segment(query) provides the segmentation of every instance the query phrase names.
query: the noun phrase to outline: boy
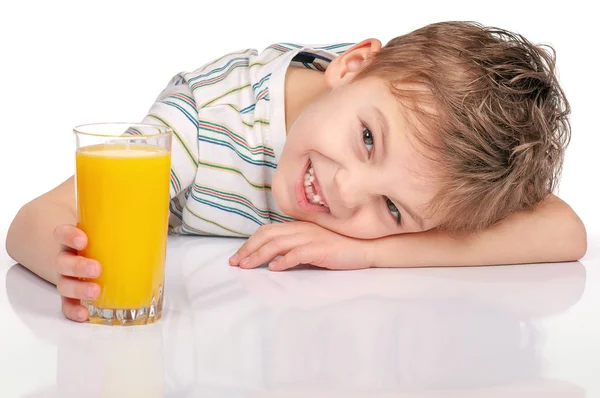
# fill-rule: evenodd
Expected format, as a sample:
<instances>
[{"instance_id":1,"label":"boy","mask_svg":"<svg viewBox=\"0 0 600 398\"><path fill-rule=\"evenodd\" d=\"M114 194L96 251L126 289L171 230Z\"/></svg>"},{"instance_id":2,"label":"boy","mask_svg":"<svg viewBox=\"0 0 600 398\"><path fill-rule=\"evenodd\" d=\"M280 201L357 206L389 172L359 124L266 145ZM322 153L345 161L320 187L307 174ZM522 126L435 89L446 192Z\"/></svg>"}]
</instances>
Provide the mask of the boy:
<instances>
[{"instance_id":1,"label":"boy","mask_svg":"<svg viewBox=\"0 0 600 398\"><path fill-rule=\"evenodd\" d=\"M252 50L229 54L193 72L176 75L159 97L143 121L168 125L175 131L172 153L170 226L173 233L252 237L230 258L230 265L252 268L282 256L268 265L271 270L283 270L304 262L327 268L348 269L374 267L501 264L576 260L586 251L585 227L569 206L552 195L562 164L563 154L570 137L569 106L554 74L554 57L515 34L470 23L450 22L430 25L392 40L384 47L373 38L354 45L340 44L323 47L303 47L291 44L272 45L260 54ZM14 220L7 236L8 254L45 279L55 284L63 297L63 312L68 318L82 322L89 316L78 300L98 297L99 285L78 279L98 277L102 264L73 254L88 243L85 234L76 228L73 178L24 206Z\"/></svg>"}]
</instances>

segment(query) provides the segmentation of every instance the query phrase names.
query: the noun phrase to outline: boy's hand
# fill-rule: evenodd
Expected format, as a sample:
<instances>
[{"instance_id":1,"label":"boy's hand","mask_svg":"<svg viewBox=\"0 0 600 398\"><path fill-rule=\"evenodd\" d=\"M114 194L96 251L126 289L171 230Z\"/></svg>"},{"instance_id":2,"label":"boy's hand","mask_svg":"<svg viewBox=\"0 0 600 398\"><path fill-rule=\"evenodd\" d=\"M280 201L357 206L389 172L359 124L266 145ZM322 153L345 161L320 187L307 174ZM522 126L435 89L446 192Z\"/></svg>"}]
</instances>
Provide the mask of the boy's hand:
<instances>
[{"instance_id":1,"label":"boy's hand","mask_svg":"<svg viewBox=\"0 0 600 398\"><path fill-rule=\"evenodd\" d=\"M319 267L331 269L354 269L369 268L366 252L366 241L350 238L328 230L309 222L294 221L285 223L264 225L255 232L229 260L230 265L246 268L254 268L268 262L270 270L279 271L288 269L300 264L311 264ZM270 261L279 255L283 257L276 260Z\"/></svg>"},{"instance_id":2,"label":"boy's hand","mask_svg":"<svg viewBox=\"0 0 600 398\"><path fill-rule=\"evenodd\" d=\"M65 316L69 319L80 322L86 321L89 315L86 307L82 306L80 300L95 300L100 294L100 286L95 283L82 280L79 278L97 278L101 272L101 266L97 261L85 258L76 254L76 250L83 250L87 245L87 236L83 231L72 225L60 225L54 231L54 239L63 247L55 259L55 269L59 276L57 284L57 288L62 297L62 310Z\"/></svg>"}]
</instances>

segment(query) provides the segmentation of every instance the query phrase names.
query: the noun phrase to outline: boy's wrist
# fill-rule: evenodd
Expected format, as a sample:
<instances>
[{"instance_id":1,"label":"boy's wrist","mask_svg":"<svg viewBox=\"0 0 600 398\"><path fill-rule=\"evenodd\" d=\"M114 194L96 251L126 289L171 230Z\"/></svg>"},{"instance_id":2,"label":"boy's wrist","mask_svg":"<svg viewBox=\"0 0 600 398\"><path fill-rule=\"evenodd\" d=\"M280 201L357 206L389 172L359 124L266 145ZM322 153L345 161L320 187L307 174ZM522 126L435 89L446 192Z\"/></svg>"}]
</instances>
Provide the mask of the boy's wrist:
<instances>
[{"instance_id":1,"label":"boy's wrist","mask_svg":"<svg viewBox=\"0 0 600 398\"><path fill-rule=\"evenodd\" d=\"M398 267L402 266L398 260L403 256L401 247L402 243L402 235L394 235L371 240L367 240L363 241L366 261L368 268L381 268Z\"/></svg>"}]
</instances>

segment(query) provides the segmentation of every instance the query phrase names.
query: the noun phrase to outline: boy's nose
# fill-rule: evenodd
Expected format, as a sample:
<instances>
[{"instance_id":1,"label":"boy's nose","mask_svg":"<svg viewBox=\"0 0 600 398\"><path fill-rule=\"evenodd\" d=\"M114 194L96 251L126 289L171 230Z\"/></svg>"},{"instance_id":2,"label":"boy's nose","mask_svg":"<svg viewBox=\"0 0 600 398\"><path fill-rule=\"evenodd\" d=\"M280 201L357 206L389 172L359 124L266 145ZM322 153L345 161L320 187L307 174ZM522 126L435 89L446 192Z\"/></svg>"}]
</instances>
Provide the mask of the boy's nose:
<instances>
[{"instance_id":1,"label":"boy's nose","mask_svg":"<svg viewBox=\"0 0 600 398\"><path fill-rule=\"evenodd\" d=\"M341 170L335 175L335 184L337 187L338 192L339 215L343 217L348 217L355 213L358 209L368 201L370 196L368 193L368 183L358 176L353 176L351 173Z\"/></svg>"}]
</instances>

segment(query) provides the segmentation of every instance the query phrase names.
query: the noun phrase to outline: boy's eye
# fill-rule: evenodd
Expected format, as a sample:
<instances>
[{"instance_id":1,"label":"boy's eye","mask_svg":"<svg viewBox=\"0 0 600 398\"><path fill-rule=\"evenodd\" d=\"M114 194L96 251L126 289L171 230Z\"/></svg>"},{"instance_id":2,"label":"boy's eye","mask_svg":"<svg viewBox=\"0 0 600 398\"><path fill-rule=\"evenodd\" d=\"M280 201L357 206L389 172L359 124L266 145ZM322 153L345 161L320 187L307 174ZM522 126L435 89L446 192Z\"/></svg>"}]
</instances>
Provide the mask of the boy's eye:
<instances>
[{"instance_id":1,"label":"boy's eye","mask_svg":"<svg viewBox=\"0 0 600 398\"><path fill-rule=\"evenodd\" d=\"M363 124L363 129L362 136L363 142L367 148L368 152L370 153L374 144L374 138L372 133L368 127L364 125Z\"/></svg>"},{"instance_id":2,"label":"boy's eye","mask_svg":"<svg viewBox=\"0 0 600 398\"><path fill-rule=\"evenodd\" d=\"M401 223L401 215L399 211L395 205L389 198L385 197L387 207L389 211L396 220L397 224L400 225Z\"/></svg>"},{"instance_id":3,"label":"boy's eye","mask_svg":"<svg viewBox=\"0 0 600 398\"><path fill-rule=\"evenodd\" d=\"M368 126L363 124L362 137L363 142L367 149L370 155L370 153L374 145L374 138L372 133ZM401 223L401 215L399 211L393 202L388 198L384 196L385 202L388 210L396 220L396 222L399 226Z\"/></svg>"}]
</instances>

